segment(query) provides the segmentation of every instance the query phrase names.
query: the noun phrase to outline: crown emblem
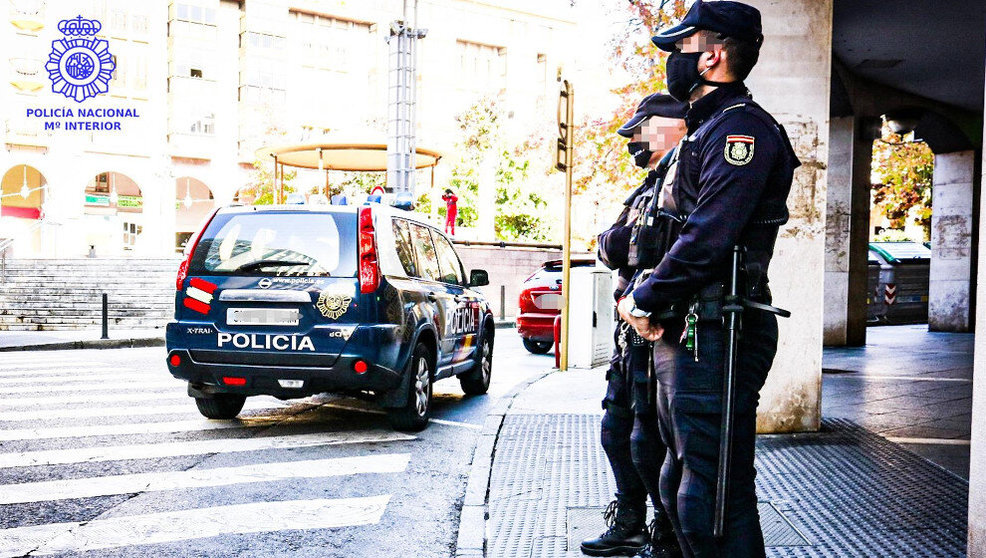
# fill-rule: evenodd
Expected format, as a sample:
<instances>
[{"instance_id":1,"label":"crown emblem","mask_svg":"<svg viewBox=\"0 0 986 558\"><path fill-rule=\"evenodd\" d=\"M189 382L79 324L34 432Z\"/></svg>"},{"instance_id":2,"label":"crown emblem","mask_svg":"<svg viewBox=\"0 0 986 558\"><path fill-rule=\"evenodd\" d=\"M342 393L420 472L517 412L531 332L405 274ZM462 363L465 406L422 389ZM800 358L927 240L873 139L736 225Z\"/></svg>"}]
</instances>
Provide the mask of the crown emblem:
<instances>
[{"instance_id":1,"label":"crown emblem","mask_svg":"<svg viewBox=\"0 0 986 558\"><path fill-rule=\"evenodd\" d=\"M77 18L62 20L57 25L58 30L67 36L94 36L100 31L102 26L100 21L85 19L80 14Z\"/></svg>"}]
</instances>

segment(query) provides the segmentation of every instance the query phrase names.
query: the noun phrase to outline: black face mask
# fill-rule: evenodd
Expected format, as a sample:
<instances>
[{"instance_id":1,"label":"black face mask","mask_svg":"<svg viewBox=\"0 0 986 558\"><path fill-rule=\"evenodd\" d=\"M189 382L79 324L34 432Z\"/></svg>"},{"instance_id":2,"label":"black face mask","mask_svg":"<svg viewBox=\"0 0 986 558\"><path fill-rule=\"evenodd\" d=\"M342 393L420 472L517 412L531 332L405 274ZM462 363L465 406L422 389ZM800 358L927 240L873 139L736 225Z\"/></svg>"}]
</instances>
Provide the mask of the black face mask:
<instances>
[{"instance_id":1,"label":"black face mask","mask_svg":"<svg viewBox=\"0 0 986 558\"><path fill-rule=\"evenodd\" d=\"M628 151L633 158L636 165L641 168L646 168L650 161L653 152L648 149L650 143L646 142L629 142L627 145Z\"/></svg>"},{"instance_id":2,"label":"black face mask","mask_svg":"<svg viewBox=\"0 0 986 558\"><path fill-rule=\"evenodd\" d=\"M698 69L698 62L703 52L685 53L674 51L668 58L666 64L666 71L668 91L671 96L681 102L689 102L691 94L700 84L718 86L725 85L725 83L706 80L702 77L708 69L700 73Z\"/></svg>"}]
</instances>

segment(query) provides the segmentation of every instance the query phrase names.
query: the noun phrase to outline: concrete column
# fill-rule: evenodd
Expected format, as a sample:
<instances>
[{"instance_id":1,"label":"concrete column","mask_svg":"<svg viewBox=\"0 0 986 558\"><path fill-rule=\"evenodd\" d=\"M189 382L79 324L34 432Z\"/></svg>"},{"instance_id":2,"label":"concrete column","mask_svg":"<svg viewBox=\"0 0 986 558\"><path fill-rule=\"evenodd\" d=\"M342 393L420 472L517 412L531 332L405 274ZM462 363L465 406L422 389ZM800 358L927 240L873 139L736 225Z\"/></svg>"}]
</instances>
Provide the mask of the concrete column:
<instances>
[{"instance_id":1,"label":"concrete column","mask_svg":"<svg viewBox=\"0 0 986 558\"><path fill-rule=\"evenodd\" d=\"M841 117L832 119L829 130L828 180L825 248L824 342L828 346L864 346L866 337L867 256L869 233L870 174L872 163L872 140L879 123L873 118Z\"/></svg>"},{"instance_id":2,"label":"concrete column","mask_svg":"<svg viewBox=\"0 0 986 558\"><path fill-rule=\"evenodd\" d=\"M826 193L825 263L823 341L826 346L846 346L848 313L850 223L852 194L851 181L852 173L853 117L836 117L831 120L829 130L828 187Z\"/></svg>"},{"instance_id":3,"label":"concrete column","mask_svg":"<svg viewBox=\"0 0 986 558\"><path fill-rule=\"evenodd\" d=\"M933 205L931 235L932 253L930 271L929 300L929 329L933 331L966 332L970 327L970 291L972 260L973 204L975 164L975 151L962 151L935 155L933 185Z\"/></svg>"},{"instance_id":4,"label":"concrete column","mask_svg":"<svg viewBox=\"0 0 986 558\"><path fill-rule=\"evenodd\" d=\"M825 273L825 228L829 119L829 96L831 80L832 26L832 0L751 0L751 4L761 10L765 40L759 62L747 82L755 98L785 126L802 165L796 172L788 203L792 220L781 229L769 275L776 305L792 310L792 319L780 319L780 334L778 351L766 385L762 391L758 427L761 432L782 432L816 430L820 423L821 369L823 318L823 288Z\"/></svg>"},{"instance_id":5,"label":"concrete column","mask_svg":"<svg viewBox=\"0 0 986 558\"><path fill-rule=\"evenodd\" d=\"M968 529L968 556L973 557L986 556L986 335L977 335L975 342L973 394L973 410L971 440ZM986 281L977 276L976 288L978 300L986 300ZM976 304L976 320L978 324L986 324L986 304ZM986 250L979 249L977 275L986 269ZM979 240L986 238L986 220L979 219ZM980 196L980 215L986 215L983 211L983 205L986 200L986 196Z\"/></svg>"}]
</instances>

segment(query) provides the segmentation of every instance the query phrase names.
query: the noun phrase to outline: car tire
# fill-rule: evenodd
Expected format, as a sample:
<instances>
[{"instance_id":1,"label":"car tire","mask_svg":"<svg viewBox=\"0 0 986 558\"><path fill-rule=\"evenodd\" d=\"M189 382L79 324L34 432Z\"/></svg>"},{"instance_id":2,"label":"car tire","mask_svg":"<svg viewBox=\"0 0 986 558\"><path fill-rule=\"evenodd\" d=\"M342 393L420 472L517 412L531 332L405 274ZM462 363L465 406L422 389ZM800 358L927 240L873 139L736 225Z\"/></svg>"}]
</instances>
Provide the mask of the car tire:
<instances>
[{"instance_id":1,"label":"car tire","mask_svg":"<svg viewBox=\"0 0 986 558\"><path fill-rule=\"evenodd\" d=\"M391 425L395 430L417 432L427 427L431 413L431 406L432 390L434 373L432 369L432 361L429 349L425 344L419 343L412 354L406 370L408 377L407 398L404 406L387 409L387 415Z\"/></svg>"},{"instance_id":2,"label":"car tire","mask_svg":"<svg viewBox=\"0 0 986 558\"><path fill-rule=\"evenodd\" d=\"M493 348L493 339L489 332L482 339L481 344L477 351L477 358L475 366L470 370L458 376L462 391L467 395L482 395L487 393L489 388L492 368Z\"/></svg>"},{"instance_id":3,"label":"car tire","mask_svg":"<svg viewBox=\"0 0 986 558\"><path fill-rule=\"evenodd\" d=\"M553 348L553 343L549 341L540 341L524 338L523 339L523 345L530 353L541 355L546 354Z\"/></svg>"},{"instance_id":4,"label":"car tire","mask_svg":"<svg viewBox=\"0 0 986 558\"><path fill-rule=\"evenodd\" d=\"M245 402L246 396L233 394L217 394L210 398L195 398L196 405L201 414L209 419L226 420L233 419L239 414L243 407Z\"/></svg>"}]
</instances>

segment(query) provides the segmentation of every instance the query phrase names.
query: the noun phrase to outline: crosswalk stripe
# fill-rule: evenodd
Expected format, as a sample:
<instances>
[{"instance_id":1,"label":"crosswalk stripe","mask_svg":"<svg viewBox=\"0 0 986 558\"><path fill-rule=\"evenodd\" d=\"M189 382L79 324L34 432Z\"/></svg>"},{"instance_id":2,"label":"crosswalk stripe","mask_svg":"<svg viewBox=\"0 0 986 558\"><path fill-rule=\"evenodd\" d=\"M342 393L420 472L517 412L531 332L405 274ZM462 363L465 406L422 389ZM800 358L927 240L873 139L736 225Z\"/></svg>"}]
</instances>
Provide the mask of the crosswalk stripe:
<instances>
[{"instance_id":1,"label":"crosswalk stripe","mask_svg":"<svg viewBox=\"0 0 986 558\"><path fill-rule=\"evenodd\" d=\"M103 364L99 365L61 365L50 363L15 366L9 366L5 364L0 365L0 377L6 378L45 375L82 375L94 372L103 372L115 370L127 370L132 368L127 366Z\"/></svg>"},{"instance_id":2,"label":"crosswalk stripe","mask_svg":"<svg viewBox=\"0 0 986 558\"><path fill-rule=\"evenodd\" d=\"M53 383L92 382L116 380L130 380L143 379L144 376L133 372L112 370L101 370L96 373L90 374L71 371L47 372L40 374L36 372L12 377L3 377L1 381L5 385L35 384L40 383L48 384ZM147 375L147 379L161 379L169 376L162 374L157 374L152 377Z\"/></svg>"},{"instance_id":3,"label":"crosswalk stripe","mask_svg":"<svg viewBox=\"0 0 986 558\"><path fill-rule=\"evenodd\" d=\"M272 482L295 479L305 479L363 474L399 473L406 469L410 459L410 454L384 454L375 455L255 464L242 466L200 469L170 472L144 473L0 485L0 505L48 501L75 498L87 498L123 494L226 486L251 483Z\"/></svg>"},{"instance_id":4,"label":"crosswalk stripe","mask_svg":"<svg viewBox=\"0 0 986 558\"><path fill-rule=\"evenodd\" d=\"M133 376L116 377L117 381L107 381L101 382L94 378L90 382L79 385L73 384L52 384L43 379L39 379L32 385L24 386L0 387L0 396L7 395L15 395L27 393L51 393L93 391L104 391L111 387L121 386L131 389L162 389L170 387L182 387L183 384L172 378L157 378L153 380L142 380L135 382Z\"/></svg>"},{"instance_id":5,"label":"crosswalk stripe","mask_svg":"<svg viewBox=\"0 0 986 558\"><path fill-rule=\"evenodd\" d=\"M138 459L149 459L195 455L241 452L277 449L287 449L327 445L388 442L414 440L413 436L386 430L334 432L248 438L186 441L180 442L46 450L0 454L0 468L23 467Z\"/></svg>"},{"instance_id":6,"label":"crosswalk stripe","mask_svg":"<svg viewBox=\"0 0 986 558\"><path fill-rule=\"evenodd\" d=\"M173 433L195 431L204 431L269 426L285 419L266 417L262 420L250 421L210 421L205 419L180 421L148 423L100 424L96 425L38 428L12 429L0 429L0 441L11 441L62 438L76 438L102 436L112 436L140 434ZM191 410L186 404L184 410Z\"/></svg>"},{"instance_id":7,"label":"crosswalk stripe","mask_svg":"<svg viewBox=\"0 0 986 558\"><path fill-rule=\"evenodd\" d=\"M199 414L190 398L186 398L185 402L166 405L107 407L96 407L77 409L50 409L6 410L0 409L0 422L21 422L38 420L98 418L144 416L164 414L192 413ZM283 402L263 399L256 400L248 399L243 410L278 409L289 405Z\"/></svg>"},{"instance_id":8,"label":"crosswalk stripe","mask_svg":"<svg viewBox=\"0 0 986 558\"><path fill-rule=\"evenodd\" d=\"M184 386L174 381L172 390L159 392L134 392L95 394L65 395L54 395L47 397L6 397L0 401L0 413L11 408L34 407L47 404L61 405L79 403L111 403L124 402L155 401L180 397L187 397ZM117 386L102 386L107 390L113 390Z\"/></svg>"},{"instance_id":9,"label":"crosswalk stripe","mask_svg":"<svg viewBox=\"0 0 986 558\"><path fill-rule=\"evenodd\" d=\"M157 544L234 534L269 532L285 530L323 529L374 524L379 522L391 497L389 494L369 497L338 499L301 500L244 504L101 519L80 523L65 523L22 527L0 530L0 557L7 558L25 554L44 555L109 549L137 545Z\"/></svg>"}]
</instances>

